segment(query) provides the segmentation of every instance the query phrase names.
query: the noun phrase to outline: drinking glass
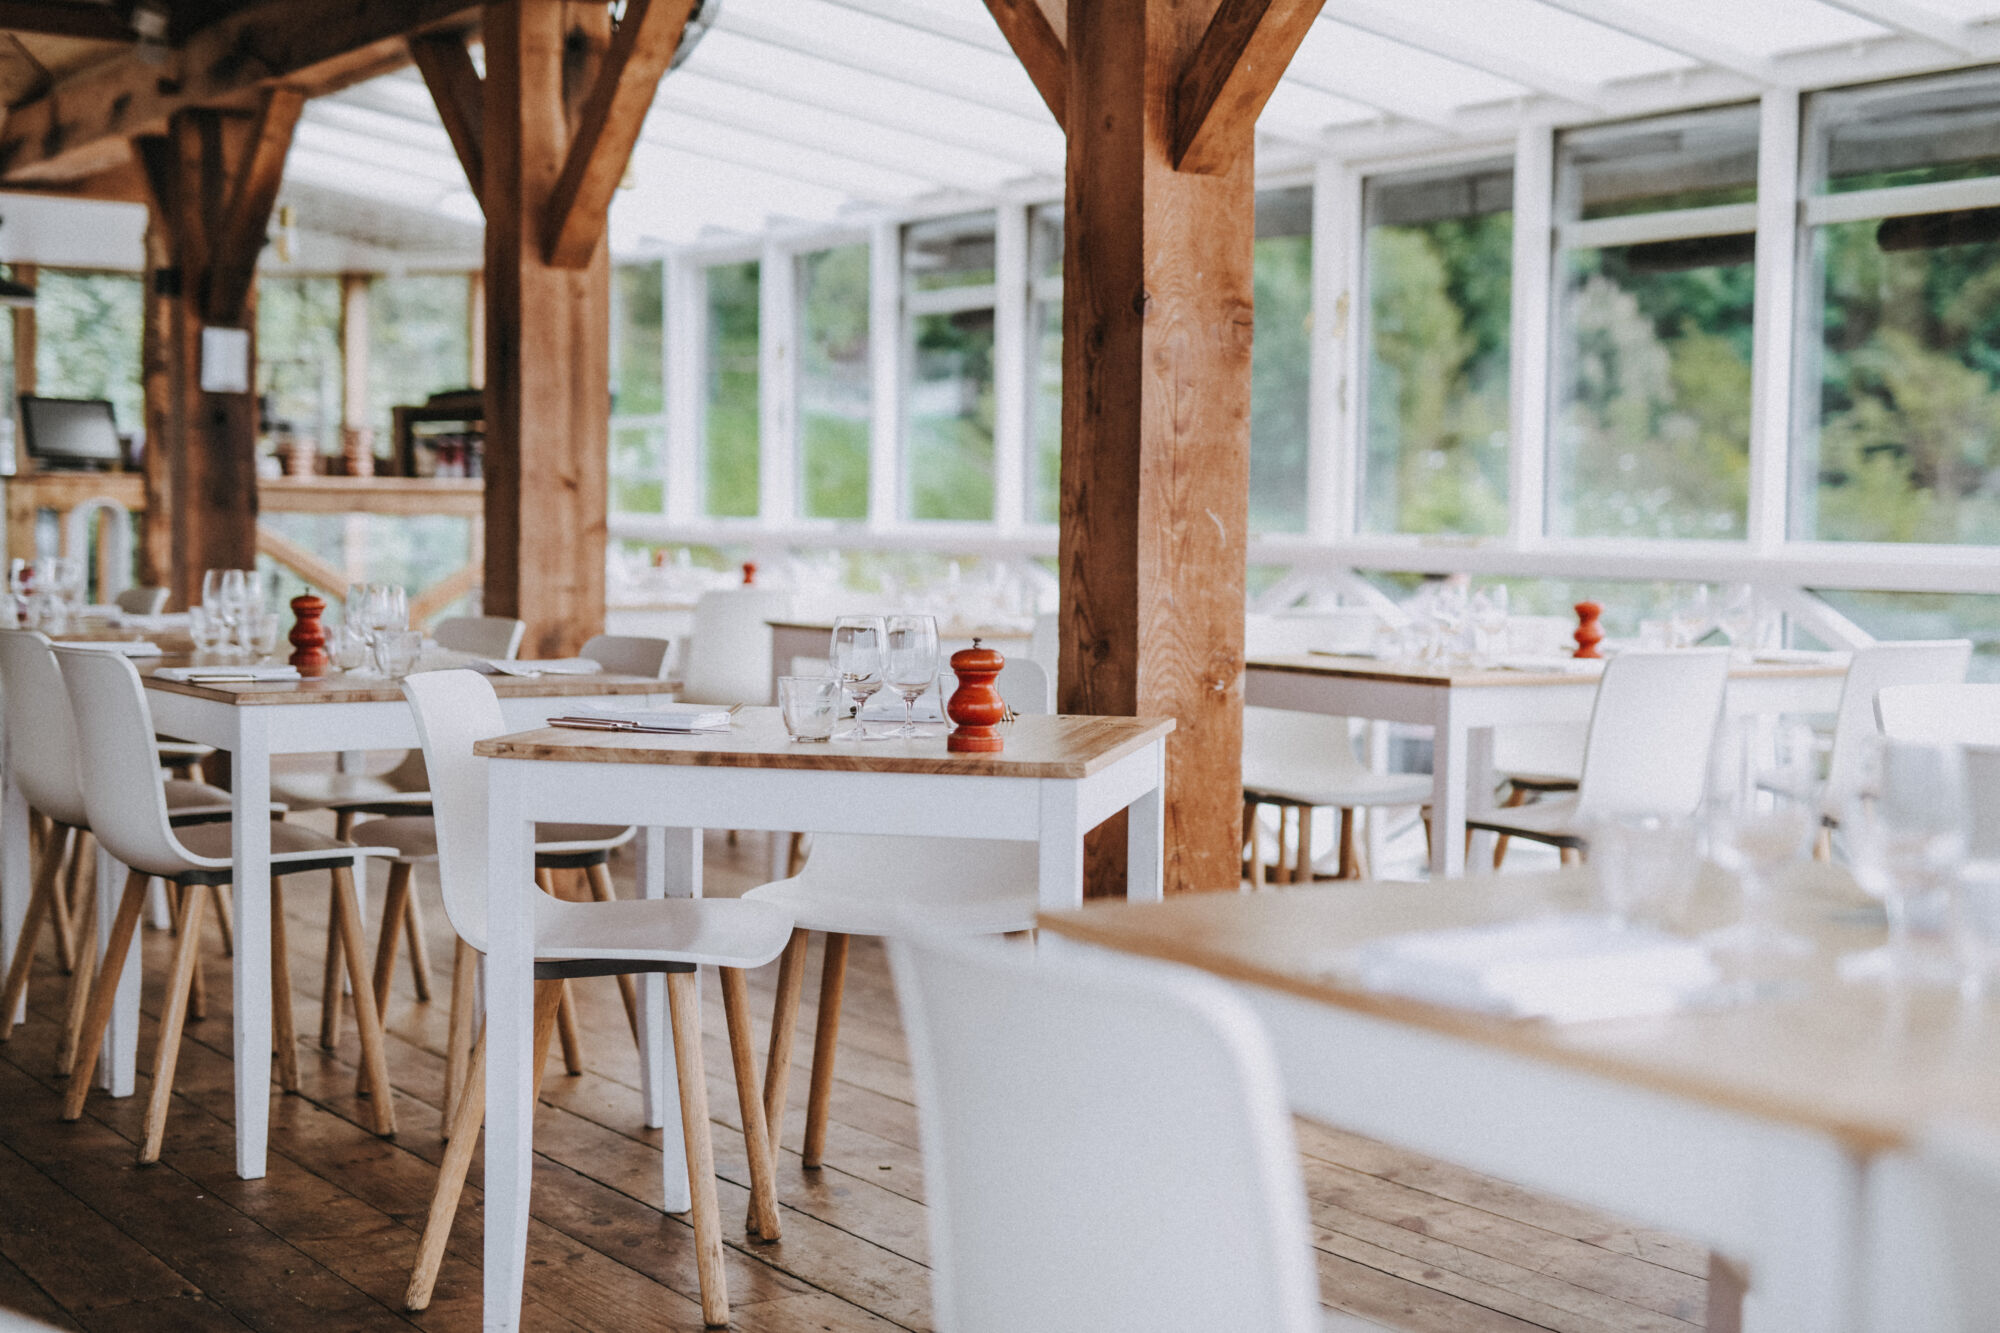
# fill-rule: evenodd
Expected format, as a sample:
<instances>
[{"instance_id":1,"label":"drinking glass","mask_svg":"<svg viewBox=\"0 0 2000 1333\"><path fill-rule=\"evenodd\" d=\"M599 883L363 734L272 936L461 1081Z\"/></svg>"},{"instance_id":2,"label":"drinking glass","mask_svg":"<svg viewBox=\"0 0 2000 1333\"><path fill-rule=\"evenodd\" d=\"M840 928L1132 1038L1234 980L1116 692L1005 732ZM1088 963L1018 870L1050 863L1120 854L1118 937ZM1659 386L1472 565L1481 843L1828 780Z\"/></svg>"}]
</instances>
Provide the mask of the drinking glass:
<instances>
[{"instance_id":1,"label":"drinking glass","mask_svg":"<svg viewBox=\"0 0 2000 1333\"><path fill-rule=\"evenodd\" d=\"M421 632L402 629L387 629L378 633L376 643L377 655L383 674L391 678L400 678L408 675L414 668L421 653L423 636Z\"/></svg>"},{"instance_id":2,"label":"drinking glass","mask_svg":"<svg viewBox=\"0 0 2000 1333\"><path fill-rule=\"evenodd\" d=\"M351 612L342 622L330 645L335 666L344 673L361 673L369 660L370 634Z\"/></svg>"},{"instance_id":3,"label":"drinking glass","mask_svg":"<svg viewBox=\"0 0 2000 1333\"><path fill-rule=\"evenodd\" d=\"M1490 661L1506 650L1509 610L1509 592L1505 585L1494 585L1475 591L1471 604L1474 629L1474 660L1479 663Z\"/></svg>"},{"instance_id":4,"label":"drinking glass","mask_svg":"<svg viewBox=\"0 0 2000 1333\"><path fill-rule=\"evenodd\" d=\"M940 653L936 621L929 615L894 615L885 620L884 678L900 694L905 705L905 722L893 735L900 737L914 737L919 735L914 718L914 704L937 680Z\"/></svg>"},{"instance_id":5,"label":"drinking glass","mask_svg":"<svg viewBox=\"0 0 2000 1333\"><path fill-rule=\"evenodd\" d=\"M220 618L207 603L192 606L189 610L189 632L198 655L204 655L214 651L222 639L225 631Z\"/></svg>"},{"instance_id":6,"label":"drinking glass","mask_svg":"<svg viewBox=\"0 0 2000 1333\"><path fill-rule=\"evenodd\" d=\"M1710 593L1708 585L1696 585L1676 602L1670 616L1671 648L1693 647L1708 629L1711 620Z\"/></svg>"},{"instance_id":7,"label":"drinking glass","mask_svg":"<svg viewBox=\"0 0 2000 1333\"><path fill-rule=\"evenodd\" d=\"M277 613L253 608L244 614L239 629L241 647L256 661L266 661L275 654L280 637L281 619Z\"/></svg>"},{"instance_id":8,"label":"drinking glass","mask_svg":"<svg viewBox=\"0 0 2000 1333\"><path fill-rule=\"evenodd\" d=\"M783 675L778 682L779 705L784 724L793 742L822 743L831 739L836 720L840 692L838 679L830 676L803 677Z\"/></svg>"},{"instance_id":9,"label":"drinking glass","mask_svg":"<svg viewBox=\"0 0 2000 1333\"><path fill-rule=\"evenodd\" d=\"M1957 746L1873 738L1864 756L1863 779L1841 815L1840 831L1857 884L1884 905L1889 937L1884 947L1842 960L1847 975L1882 975L1893 981L1951 981L1952 967L1934 951L1921 955L1915 947L1913 925L1923 923L1935 930L1944 925L1949 897L1966 852L1968 819L1962 753Z\"/></svg>"},{"instance_id":10,"label":"drinking glass","mask_svg":"<svg viewBox=\"0 0 2000 1333\"><path fill-rule=\"evenodd\" d=\"M860 715L868 700L883 687L885 626L881 616L841 616L832 630L831 659L834 673L842 689L855 700L855 726L845 739L867 739L867 732Z\"/></svg>"},{"instance_id":11,"label":"drinking glass","mask_svg":"<svg viewBox=\"0 0 2000 1333\"><path fill-rule=\"evenodd\" d=\"M1703 937L1713 949L1738 956L1752 976L1774 962L1811 952L1809 942L1781 926L1778 880L1788 867L1803 857L1819 824L1817 805L1767 801L1759 789L1740 737L1719 737L1715 746L1703 813L1703 833L1709 858L1737 879L1743 908L1739 922Z\"/></svg>"},{"instance_id":12,"label":"drinking glass","mask_svg":"<svg viewBox=\"0 0 2000 1333\"><path fill-rule=\"evenodd\" d=\"M1678 923L1698 873L1698 841L1693 821L1683 818L1639 815L1606 818L1595 823L1590 834L1590 864L1596 873L1600 896L1607 915L1621 926L1653 925L1670 927Z\"/></svg>"}]
</instances>

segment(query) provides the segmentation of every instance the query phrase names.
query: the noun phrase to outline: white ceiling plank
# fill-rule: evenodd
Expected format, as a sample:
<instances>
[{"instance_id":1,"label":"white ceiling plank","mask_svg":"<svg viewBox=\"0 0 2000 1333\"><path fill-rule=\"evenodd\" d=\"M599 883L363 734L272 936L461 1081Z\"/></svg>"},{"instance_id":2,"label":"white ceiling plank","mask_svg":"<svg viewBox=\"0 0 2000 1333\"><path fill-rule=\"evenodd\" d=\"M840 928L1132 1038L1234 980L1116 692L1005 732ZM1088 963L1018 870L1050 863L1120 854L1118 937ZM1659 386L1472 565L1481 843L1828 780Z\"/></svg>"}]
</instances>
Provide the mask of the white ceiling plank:
<instances>
[{"instance_id":1,"label":"white ceiling plank","mask_svg":"<svg viewBox=\"0 0 2000 1333\"><path fill-rule=\"evenodd\" d=\"M1697 31L1660 17L1661 9L1650 9L1622 0L1543 0L1550 5L1642 39L1769 85L1774 77L1767 61Z\"/></svg>"},{"instance_id":2,"label":"white ceiling plank","mask_svg":"<svg viewBox=\"0 0 2000 1333\"><path fill-rule=\"evenodd\" d=\"M856 159L789 142L758 131L735 128L655 104L642 131L641 142L682 151L843 192L857 200L870 203L901 202L943 188L940 181L872 165Z\"/></svg>"},{"instance_id":3,"label":"white ceiling plank","mask_svg":"<svg viewBox=\"0 0 2000 1333\"><path fill-rule=\"evenodd\" d=\"M1975 55L1976 49L1967 25L1935 11L1900 0L1821 0L1825 4L1908 36L1928 41L1959 55Z\"/></svg>"},{"instance_id":4,"label":"white ceiling plank","mask_svg":"<svg viewBox=\"0 0 2000 1333\"><path fill-rule=\"evenodd\" d=\"M1411 7L1386 8L1360 0L1330 0L1320 15L1397 43L1415 48L1515 81L1541 93L1585 107L1602 108L1602 89L1561 75L1497 51L1476 32L1452 34L1411 19Z\"/></svg>"},{"instance_id":5,"label":"white ceiling plank","mask_svg":"<svg viewBox=\"0 0 2000 1333\"><path fill-rule=\"evenodd\" d=\"M1012 52L1004 37L983 9L969 10L975 17L964 19L909 0L828 0L838 7L861 12L1010 57Z\"/></svg>"}]
</instances>

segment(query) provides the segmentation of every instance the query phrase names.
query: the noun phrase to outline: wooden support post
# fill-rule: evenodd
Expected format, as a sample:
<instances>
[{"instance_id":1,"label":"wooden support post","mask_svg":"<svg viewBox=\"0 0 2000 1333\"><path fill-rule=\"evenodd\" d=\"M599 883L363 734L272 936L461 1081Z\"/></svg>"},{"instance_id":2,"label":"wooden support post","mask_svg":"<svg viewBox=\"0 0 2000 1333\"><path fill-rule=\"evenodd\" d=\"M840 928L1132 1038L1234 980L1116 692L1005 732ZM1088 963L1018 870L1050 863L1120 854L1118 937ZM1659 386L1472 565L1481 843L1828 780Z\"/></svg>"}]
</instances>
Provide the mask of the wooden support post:
<instances>
[{"instance_id":1,"label":"wooden support post","mask_svg":"<svg viewBox=\"0 0 2000 1333\"><path fill-rule=\"evenodd\" d=\"M1176 717L1180 725L1168 750L1165 877L1168 892L1235 886L1239 873L1241 719L1247 528L1255 119L1318 9L1320 0L1225 0L1212 12L1163 0L1098 0L1057 17L1044 5L989 0L989 7L1047 98L1052 42L1061 41L1067 76L1060 114L1067 131L1060 566L1063 625L1058 697L1062 712ZM1093 894L1122 892L1125 838L1120 818L1093 837L1087 876Z\"/></svg>"},{"instance_id":2,"label":"wooden support post","mask_svg":"<svg viewBox=\"0 0 2000 1333\"><path fill-rule=\"evenodd\" d=\"M370 326L370 275L362 273L344 273L340 275L341 293L340 337L343 369L341 439L338 443L345 456L363 435L367 437L366 453L373 453L369 389L371 333Z\"/></svg>"},{"instance_id":3,"label":"wooden support post","mask_svg":"<svg viewBox=\"0 0 2000 1333\"><path fill-rule=\"evenodd\" d=\"M13 338L16 393L30 395L36 394L37 332L36 311L33 304L14 308L11 312ZM14 264L11 273L15 280L31 287L38 281L37 266L30 264Z\"/></svg>"}]
</instances>

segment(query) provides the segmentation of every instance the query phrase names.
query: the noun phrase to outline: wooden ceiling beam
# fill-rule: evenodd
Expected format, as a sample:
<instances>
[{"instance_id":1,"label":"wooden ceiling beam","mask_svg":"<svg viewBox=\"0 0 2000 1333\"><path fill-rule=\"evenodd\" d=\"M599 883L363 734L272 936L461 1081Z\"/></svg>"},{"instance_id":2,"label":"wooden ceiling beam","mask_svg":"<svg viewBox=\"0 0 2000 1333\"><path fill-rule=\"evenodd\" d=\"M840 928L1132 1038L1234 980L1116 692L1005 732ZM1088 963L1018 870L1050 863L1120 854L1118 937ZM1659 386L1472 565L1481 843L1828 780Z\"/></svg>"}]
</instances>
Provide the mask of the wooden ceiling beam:
<instances>
[{"instance_id":1,"label":"wooden ceiling beam","mask_svg":"<svg viewBox=\"0 0 2000 1333\"><path fill-rule=\"evenodd\" d=\"M267 88L241 164L215 230L208 288L204 302L204 315L211 324L234 325L241 320L282 178L283 167L306 97L295 88Z\"/></svg>"},{"instance_id":2,"label":"wooden ceiling beam","mask_svg":"<svg viewBox=\"0 0 2000 1333\"><path fill-rule=\"evenodd\" d=\"M1067 14L1065 0L1046 0L1047 7L1036 0L986 0L987 8L1048 107L1059 128L1065 126L1068 85L1066 42Z\"/></svg>"},{"instance_id":3,"label":"wooden ceiling beam","mask_svg":"<svg viewBox=\"0 0 2000 1333\"><path fill-rule=\"evenodd\" d=\"M661 79L675 55L694 7L694 0L627 0L624 16L615 29L604 62L591 85L567 149L562 172L549 200L541 238L546 261L553 267L572 269L585 267L605 234L611 197L623 177Z\"/></svg>"},{"instance_id":4,"label":"wooden ceiling beam","mask_svg":"<svg viewBox=\"0 0 2000 1333\"><path fill-rule=\"evenodd\" d=\"M469 53L466 32L439 32L412 36L409 40L411 58L423 77L476 200L484 207L484 86Z\"/></svg>"},{"instance_id":5,"label":"wooden ceiling beam","mask_svg":"<svg viewBox=\"0 0 2000 1333\"><path fill-rule=\"evenodd\" d=\"M136 40L136 34L127 18L118 10L106 4L35 3L31 0L0 0L0 30L23 35L76 38L128 44Z\"/></svg>"},{"instance_id":6,"label":"wooden ceiling beam","mask_svg":"<svg viewBox=\"0 0 2000 1333\"><path fill-rule=\"evenodd\" d=\"M1252 126L1321 9L1325 0L1222 0L1195 50L1191 53L1174 88L1172 158L1175 169L1206 174L1226 169L1232 146L1245 141L1237 131Z\"/></svg>"},{"instance_id":7,"label":"wooden ceiling beam","mask_svg":"<svg viewBox=\"0 0 2000 1333\"><path fill-rule=\"evenodd\" d=\"M124 159L126 138L163 132L172 113L195 105L255 109L259 87L280 82L314 97L407 65L409 35L441 28L472 26L480 9L461 0L263 0L195 32L159 66L127 53L71 75L8 113L0 128L0 180L64 180L94 174Z\"/></svg>"}]
</instances>

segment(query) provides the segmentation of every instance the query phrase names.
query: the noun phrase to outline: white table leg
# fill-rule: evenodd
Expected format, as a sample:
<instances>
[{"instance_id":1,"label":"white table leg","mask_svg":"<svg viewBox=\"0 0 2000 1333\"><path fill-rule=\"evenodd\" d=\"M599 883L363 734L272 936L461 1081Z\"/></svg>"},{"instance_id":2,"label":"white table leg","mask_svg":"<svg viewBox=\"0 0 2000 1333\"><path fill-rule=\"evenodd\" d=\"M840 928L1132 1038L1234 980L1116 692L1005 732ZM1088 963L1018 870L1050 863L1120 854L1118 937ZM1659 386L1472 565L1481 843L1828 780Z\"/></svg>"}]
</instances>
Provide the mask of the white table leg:
<instances>
[{"instance_id":1,"label":"white table leg","mask_svg":"<svg viewBox=\"0 0 2000 1333\"><path fill-rule=\"evenodd\" d=\"M520 1324L529 1213L533 1116L533 908L528 896L533 890L533 834L521 788L523 781L506 762L489 763L488 877L489 881L486 1023L488 1093L485 1156L483 1327L490 1333L512 1333Z\"/></svg>"},{"instance_id":2,"label":"white table leg","mask_svg":"<svg viewBox=\"0 0 2000 1333\"><path fill-rule=\"evenodd\" d=\"M1776 1146L1764 1155L1758 1189L1760 1212L1768 1217L1757 1253L1750 1256L1749 1288L1743 1310L1743 1333L1772 1333L1808 1329L1852 1333L1861 1327L1864 1165L1833 1141L1799 1139Z\"/></svg>"},{"instance_id":3,"label":"white table leg","mask_svg":"<svg viewBox=\"0 0 2000 1333\"><path fill-rule=\"evenodd\" d=\"M670 1212L685 1212L692 1206L681 1123L677 1081L666 1018L665 975L655 973L640 977L640 1020L644 1041L641 1053L641 1076L647 1126L662 1129L663 1207ZM703 843L701 830L648 828L639 837L639 885L642 898L700 897Z\"/></svg>"},{"instance_id":4,"label":"white table leg","mask_svg":"<svg viewBox=\"0 0 2000 1333\"><path fill-rule=\"evenodd\" d=\"M11 764L5 757L4 740L0 738L0 969L11 963L25 921L32 876L28 805L21 790L14 780ZM18 1011L12 1018L17 1022L26 1020L25 993Z\"/></svg>"},{"instance_id":5,"label":"white table leg","mask_svg":"<svg viewBox=\"0 0 2000 1333\"><path fill-rule=\"evenodd\" d=\"M1164 773L1164 745L1154 746L1156 780L1153 788L1128 806L1127 901L1159 902L1163 897Z\"/></svg>"},{"instance_id":6,"label":"white table leg","mask_svg":"<svg viewBox=\"0 0 2000 1333\"><path fill-rule=\"evenodd\" d=\"M1042 910L1067 910L1082 906L1084 869L1083 833L1076 803L1076 782L1046 779L1040 783L1038 902Z\"/></svg>"},{"instance_id":7,"label":"white table leg","mask_svg":"<svg viewBox=\"0 0 2000 1333\"><path fill-rule=\"evenodd\" d=\"M136 932L130 943L99 1058L97 1081L115 1097L130 1097L135 1091L142 969L140 939ZM98 935L97 944L101 968L128 871L99 845L95 867Z\"/></svg>"},{"instance_id":8,"label":"white table leg","mask_svg":"<svg viewBox=\"0 0 2000 1333\"><path fill-rule=\"evenodd\" d=\"M265 1175L271 1089L272 1019L270 932L270 791L268 723L257 707L237 708L237 736L231 754L235 946L233 960L233 998L237 1167L240 1178L257 1179Z\"/></svg>"},{"instance_id":9,"label":"white table leg","mask_svg":"<svg viewBox=\"0 0 2000 1333\"><path fill-rule=\"evenodd\" d=\"M1466 727L1454 716L1450 689L1440 689L1434 727L1431 871L1434 878L1449 878L1464 875L1464 844L1467 788L1468 742Z\"/></svg>"},{"instance_id":10,"label":"white table leg","mask_svg":"<svg viewBox=\"0 0 2000 1333\"><path fill-rule=\"evenodd\" d=\"M1467 815L1485 813L1494 809L1494 729L1489 726L1470 729L1467 735ZM1489 873L1497 835L1483 830L1474 833L1469 847L1467 873Z\"/></svg>"}]
</instances>

